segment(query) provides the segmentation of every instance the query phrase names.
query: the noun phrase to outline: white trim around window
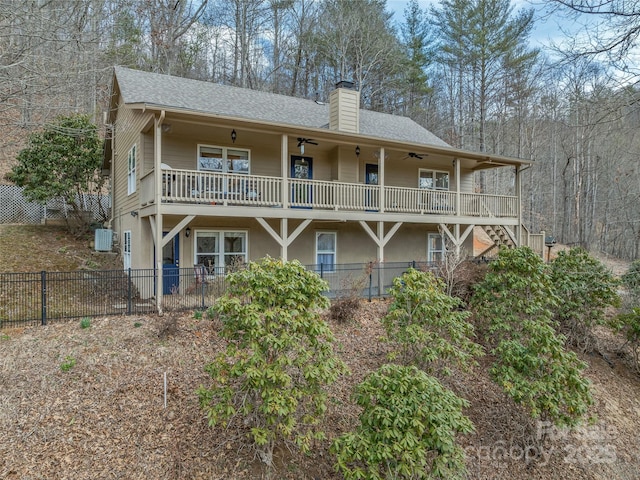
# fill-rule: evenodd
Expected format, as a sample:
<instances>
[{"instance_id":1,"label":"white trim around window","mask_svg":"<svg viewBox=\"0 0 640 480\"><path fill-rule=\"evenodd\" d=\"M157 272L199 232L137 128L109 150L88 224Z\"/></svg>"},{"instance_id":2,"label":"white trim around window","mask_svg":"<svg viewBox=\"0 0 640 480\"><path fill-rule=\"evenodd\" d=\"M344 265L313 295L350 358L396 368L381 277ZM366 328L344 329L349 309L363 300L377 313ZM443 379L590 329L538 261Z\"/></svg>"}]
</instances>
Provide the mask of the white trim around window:
<instances>
[{"instance_id":1,"label":"white trim around window","mask_svg":"<svg viewBox=\"0 0 640 480\"><path fill-rule=\"evenodd\" d=\"M132 232L129 230L123 232L123 248L122 252L123 256L123 262L124 270L128 270L131 266L131 246Z\"/></svg>"},{"instance_id":2,"label":"white trim around window","mask_svg":"<svg viewBox=\"0 0 640 480\"><path fill-rule=\"evenodd\" d=\"M136 192L136 182L137 160L137 146L135 143L131 148L128 153L128 160L127 183L127 194L130 195Z\"/></svg>"},{"instance_id":3,"label":"white trim around window","mask_svg":"<svg viewBox=\"0 0 640 480\"><path fill-rule=\"evenodd\" d=\"M427 261L431 263L432 262L440 262L444 260L444 255L446 250L444 240L442 235L438 233L428 233L427 238Z\"/></svg>"},{"instance_id":4,"label":"white trim around window","mask_svg":"<svg viewBox=\"0 0 640 480\"><path fill-rule=\"evenodd\" d=\"M197 144L197 169L201 171L207 171L238 174L250 174L250 150L245 149L217 146L211 145Z\"/></svg>"},{"instance_id":5,"label":"white trim around window","mask_svg":"<svg viewBox=\"0 0 640 480\"><path fill-rule=\"evenodd\" d=\"M248 231L244 230L196 230L194 234L194 265L204 265L207 269L210 275L223 274L231 267L240 263L248 263Z\"/></svg>"},{"instance_id":6,"label":"white trim around window","mask_svg":"<svg viewBox=\"0 0 640 480\"><path fill-rule=\"evenodd\" d=\"M337 232L320 232L316 232L315 241L315 255L317 267L318 270L322 269L323 272L335 272L337 253Z\"/></svg>"},{"instance_id":7,"label":"white trim around window","mask_svg":"<svg viewBox=\"0 0 640 480\"><path fill-rule=\"evenodd\" d=\"M450 181L450 173L447 171L433 170L420 168L418 171L418 187L422 189L428 189L444 191L449 191Z\"/></svg>"}]
</instances>

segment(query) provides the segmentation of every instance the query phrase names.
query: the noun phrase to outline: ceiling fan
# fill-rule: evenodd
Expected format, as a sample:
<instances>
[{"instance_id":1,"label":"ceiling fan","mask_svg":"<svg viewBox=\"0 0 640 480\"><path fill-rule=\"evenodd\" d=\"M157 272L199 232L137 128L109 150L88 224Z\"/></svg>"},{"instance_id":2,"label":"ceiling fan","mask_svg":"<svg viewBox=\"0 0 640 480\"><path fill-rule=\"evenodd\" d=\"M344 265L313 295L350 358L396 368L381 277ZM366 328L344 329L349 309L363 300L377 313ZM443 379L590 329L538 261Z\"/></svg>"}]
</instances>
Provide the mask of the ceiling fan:
<instances>
[{"instance_id":1,"label":"ceiling fan","mask_svg":"<svg viewBox=\"0 0 640 480\"><path fill-rule=\"evenodd\" d=\"M408 152L408 157L410 158L414 158L420 160L422 160L424 156L427 156L427 154L421 154L413 152Z\"/></svg>"},{"instance_id":2,"label":"ceiling fan","mask_svg":"<svg viewBox=\"0 0 640 480\"><path fill-rule=\"evenodd\" d=\"M302 156L304 153L304 145L307 144L313 145L317 145L319 144L312 139L310 139L299 137L297 138L298 142L297 146L300 148L301 154Z\"/></svg>"}]
</instances>

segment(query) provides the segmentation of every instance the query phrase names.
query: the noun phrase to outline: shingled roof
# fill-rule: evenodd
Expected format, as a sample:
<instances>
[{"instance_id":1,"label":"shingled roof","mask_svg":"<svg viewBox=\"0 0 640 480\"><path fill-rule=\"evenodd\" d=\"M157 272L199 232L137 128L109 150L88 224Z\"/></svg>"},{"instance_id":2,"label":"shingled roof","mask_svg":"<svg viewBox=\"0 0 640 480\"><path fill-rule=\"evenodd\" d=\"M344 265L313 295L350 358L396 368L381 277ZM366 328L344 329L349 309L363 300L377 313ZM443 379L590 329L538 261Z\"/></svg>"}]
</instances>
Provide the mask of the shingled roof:
<instances>
[{"instance_id":1,"label":"shingled roof","mask_svg":"<svg viewBox=\"0 0 640 480\"><path fill-rule=\"evenodd\" d=\"M298 127L328 129L329 113L329 106L311 100L172 76L146 72L115 66L115 77L124 102L128 104L144 104L158 108L181 109L208 114L213 114ZM360 110L360 134L369 137L448 148L448 144L409 118L405 117L364 110Z\"/></svg>"}]
</instances>

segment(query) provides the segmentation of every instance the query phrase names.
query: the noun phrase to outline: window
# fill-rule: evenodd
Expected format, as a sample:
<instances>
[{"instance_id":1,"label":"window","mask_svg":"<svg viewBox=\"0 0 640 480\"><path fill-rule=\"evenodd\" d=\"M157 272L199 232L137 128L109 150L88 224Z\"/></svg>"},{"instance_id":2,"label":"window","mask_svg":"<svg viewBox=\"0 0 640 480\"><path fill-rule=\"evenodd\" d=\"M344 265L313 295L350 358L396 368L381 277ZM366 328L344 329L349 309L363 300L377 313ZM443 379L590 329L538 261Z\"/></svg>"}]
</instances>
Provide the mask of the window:
<instances>
[{"instance_id":1,"label":"window","mask_svg":"<svg viewBox=\"0 0 640 480\"><path fill-rule=\"evenodd\" d=\"M250 166L250 159L248 150L235 149L223 147L208 146L202 145L198 145L198 170L219 172L241 174L249 174Z\"/></svg>"},{"instance_id":2,"label":"window","mask_svg":"<svg viewBox=\"0 0 640 480\"><path fill-rule=\"evenodd\" d=\"M427 241L428 241L427 250L427 262L440 262L444 260L445 247L442 235L435 233L429 233Z\"/></svg>"},{"instance_id":3,"label":"window","mask_svg":"<svg viewBox=\"0 0 640 480\"><path fill-rule=\"evenodd\" d=\"M229 231L197 231L195 239L195 246L196 244L194 264L204 264L210 274L223 273L228 268L243 263L247 262L247 232Z\"/></svg>"},{"instance_id":4,"label":"window","mask_svg":"<svg viewBox=\"0 0 640 480\"><path fill-rule=\"evenodd\" d=\"M123 261L124 269L127 270L131 268L131 231L123 231Z\"/></svg>"},{"instance_id":5,"label":"window","mask_svg":"<svg viewBox=\"0 0 640 480\"><path fill-rule=\"evenodd\" d=\"M335 272L336 254L336 232L316 232L316 265L322 265L322 271L329 272Z\"/></svg>"},{"instance_id":6,"label":"window","mask_svg":"<svg viewBox=\"0 0 640 480\"><path fill-rule=\"evenodd\" d=\"M449 173L444 171L437 171L431 170L419 169L419 188L424 189L429 189L449 191Z\"/></svg>"},{"instance_id":7,"label":"window","mask_svg":"<svg viewBox=\"0 0 640 480\"><path fill-rule=\"evenodd\" d=\"M127 177L128 181L128 195L133 194L136 190L136 171L137 167L136 148L135 143L130 150L128 154L128 173Z\"/></svg>"}]
</instances>

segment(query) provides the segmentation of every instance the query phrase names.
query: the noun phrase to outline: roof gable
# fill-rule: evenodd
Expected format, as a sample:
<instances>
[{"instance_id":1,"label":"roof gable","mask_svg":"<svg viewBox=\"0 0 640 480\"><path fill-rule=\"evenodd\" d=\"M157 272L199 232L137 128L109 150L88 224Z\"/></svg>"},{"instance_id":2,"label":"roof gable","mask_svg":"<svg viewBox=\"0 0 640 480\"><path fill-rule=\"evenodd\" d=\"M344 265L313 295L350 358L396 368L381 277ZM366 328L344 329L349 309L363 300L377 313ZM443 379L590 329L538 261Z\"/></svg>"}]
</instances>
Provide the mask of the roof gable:
<instances>
[{"instance_id":1,"label":"roof gable","mask_svg":"<svg viewBox=\"0 0 640 480\"><path fill-rule=\"evenodd\" d=\"M139 71L121 67L114 67L114 85L117 83L123 102L129 104L140 103L159 107L183 109L189 111L227 116L256 121L261 121L297 127L328 129L329 115L329 106L305 99L173 76ZM409 118L360 109L360 135L390 140L448 148L448 144Z\"/></svg>"}]
</instances>

